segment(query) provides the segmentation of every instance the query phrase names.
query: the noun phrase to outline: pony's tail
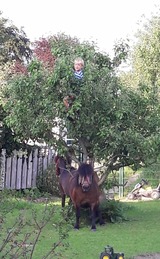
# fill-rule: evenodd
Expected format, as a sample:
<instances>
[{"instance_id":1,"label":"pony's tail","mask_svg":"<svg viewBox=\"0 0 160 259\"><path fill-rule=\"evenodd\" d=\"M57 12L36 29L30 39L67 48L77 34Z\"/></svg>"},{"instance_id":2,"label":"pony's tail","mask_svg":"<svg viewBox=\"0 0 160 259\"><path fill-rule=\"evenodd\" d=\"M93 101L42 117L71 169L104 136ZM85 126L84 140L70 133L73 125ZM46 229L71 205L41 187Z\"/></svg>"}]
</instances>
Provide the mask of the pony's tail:
<instances>
[{"instance_id":1,"label":"pony's tail","mask_svg":"<svg viewBox=\"0 0 160 259\"><path fill-rule=\"evenodd\" d=\"M57 163L57 162L60 157L61 156L57 155L54 157L54 162Z\"/></svg>"},{"instance_id":2,"label":"pony's tail","mask_svg":"<svg viewBox=\"0 0 160 259\"><path fill-rule=\"evenodd\" d=\"M60 157L61 156L56 155L54 158L54 161L56 165L55 164L56 170L56 175L59 176L60 174L60 170L58 165L58 161Z\"/></svg>"}]
</instances>

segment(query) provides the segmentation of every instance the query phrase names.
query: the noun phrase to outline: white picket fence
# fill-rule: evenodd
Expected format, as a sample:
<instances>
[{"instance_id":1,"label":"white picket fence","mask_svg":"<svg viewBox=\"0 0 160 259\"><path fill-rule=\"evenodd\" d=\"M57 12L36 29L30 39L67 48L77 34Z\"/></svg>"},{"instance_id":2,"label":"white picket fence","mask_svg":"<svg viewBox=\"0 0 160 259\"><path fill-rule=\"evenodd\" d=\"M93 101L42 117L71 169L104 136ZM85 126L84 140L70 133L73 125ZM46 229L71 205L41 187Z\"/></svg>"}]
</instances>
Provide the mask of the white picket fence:
<instances>
[{"instance_id":1,"label":"white picket fence","mask_svg":"<svg viewBox=\"0 0 160 259\"><path fill-rule=\"evenodd\" d=\"M0 190L7 189L17 190L30 188L34 188L36 187L37 177L39 174L44 172L51 163L53 163L53 150L49 149L46 149L40 152L37 148L36 150L31 152L29 156L27 156L23 154L16 154L10 157L7 157L6 152L6 150L2 150L0 167Z\"/></svg>"}]
</instances>

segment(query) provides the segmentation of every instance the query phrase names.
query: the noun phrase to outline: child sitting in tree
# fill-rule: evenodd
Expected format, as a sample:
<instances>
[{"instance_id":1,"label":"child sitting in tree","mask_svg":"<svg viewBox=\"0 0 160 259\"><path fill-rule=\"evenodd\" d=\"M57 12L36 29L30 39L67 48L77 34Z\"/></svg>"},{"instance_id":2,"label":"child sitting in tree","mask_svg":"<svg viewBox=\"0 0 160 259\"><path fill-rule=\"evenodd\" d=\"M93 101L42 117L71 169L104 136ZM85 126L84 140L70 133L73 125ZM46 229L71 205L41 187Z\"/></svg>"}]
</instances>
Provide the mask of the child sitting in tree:
<instances>
[{"instance_id":1,"label":"child sitting in tree","mask_svg":"<svg viewBox=\"0 0 160 259\"><path fill-rule=\"evenodd\" d=\"M82 58L76 58L74 61L74 76L75 82L74 82L76 87L80 87L79 82L80 84L83 78L83 74L84 62ZM70 106L71 107L73 103L76 98L76 95L78 95L80 91L80 89L75 89L75 93L72 93L67 96L66 95L63 99L63 102L67 110L68 110Z\"/></svg>"}]
</instances>

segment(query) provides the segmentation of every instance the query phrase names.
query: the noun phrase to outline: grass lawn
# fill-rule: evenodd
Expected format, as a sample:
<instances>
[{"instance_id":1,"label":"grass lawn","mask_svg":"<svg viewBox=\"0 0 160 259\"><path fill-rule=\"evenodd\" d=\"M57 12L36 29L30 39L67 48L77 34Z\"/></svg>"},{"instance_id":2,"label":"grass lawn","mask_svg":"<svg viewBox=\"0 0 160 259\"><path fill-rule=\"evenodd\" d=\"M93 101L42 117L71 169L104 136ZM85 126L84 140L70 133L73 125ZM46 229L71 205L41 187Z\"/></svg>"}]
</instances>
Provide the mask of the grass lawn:
<instances>
[{"instance_id":1,"label":"grass lawn","mask_svg":"<svg viewBox=\"0 0 160 259\"><path fill-rule=\"evenodd\" d=\"M42 259L46 253L50 250L54 243L58 241L63 234L68 234L64 241L65 247L62 243L55 251L58 253L50 256L46 258L55 258L70 259L74 258L79 259L99 259L100 253L104 251L104 247L108 245L112 246L115 252L124 252L125 256L125 259L133 258L135 255L154 252L160 252L159 237L160 202L160 200L156 201L121 202L125 209L125 215L128 220L118 223L108 223L104 226L97 225L97 231L94 232L90 230L90 225L87 226L82 223L79 231L73 230L73 221L70 222L67 218L67 222L62 220L61 209L60 204L50 203L48 207L50 208L54 208L54 215L50 217L50 213L45 209L45 205L41 203L37 203L20 200L14 200L10 199L8 202L2 203L1 210L4 214L0 214L1 223L0 234L0 247L2 241L6 235L6 230L12 229L15 221L19 214L23 214L23 220L28 223L21 227L21 233L17 233L16 240L24 240L24 235L31 232L32 233L28 239L32 241L35 237L35 231L32 223L34 216L37 220L40 227L46 219L47 223L43 229L34 251L32 258L34 259ZM5 259L8 259L12 257L5 256ZM22 256L21 258L31 258ZM2 219L4 216L4 222Z\"/></svg>"},{"instance_id":2,"label":"grass lawn","mask_svg":"<svg viewBox=\"0 0 160 259\"><path fill-rule=\"evenodd\" d=\"M159 232L160 206L160 201L156 201L142 202L127 203L128 207L126 214L129 220L121 223L117 223L113 224L109 223L102 227L98 226L96 232L92 232L89 228L84 228L76 232L71 230L69 241L70 239L72 253L67 252L68 257L65 258L72 258L68 256L75 253L77 259L94 259L99 258L100 252L102 252L105 246L109 245L113 246L115 252L124 252L126 258L131 258L135 255L141 254L149 252L160 252L159 239Z\"/></svg>"}]
</instances>

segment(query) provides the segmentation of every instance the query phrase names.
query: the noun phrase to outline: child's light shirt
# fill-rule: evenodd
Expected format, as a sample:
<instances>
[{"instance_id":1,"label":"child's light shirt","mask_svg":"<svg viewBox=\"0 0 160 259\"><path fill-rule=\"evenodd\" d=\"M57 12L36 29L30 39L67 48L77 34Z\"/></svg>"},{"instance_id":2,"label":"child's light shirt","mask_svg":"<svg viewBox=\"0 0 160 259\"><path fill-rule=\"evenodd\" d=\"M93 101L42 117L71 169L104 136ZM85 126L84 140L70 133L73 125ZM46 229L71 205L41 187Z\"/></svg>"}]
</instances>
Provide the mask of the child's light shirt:
<instances>
[{"instance_id":1,"label":"child's light shirt","mask_svg":"<svg viewBox=\"0 0 160 259\"><path fill-rule=\"evenodd\" d=\"M81 70L79 71L74 71L74 75L76 79L82 79L83 77L83 71Z\"/></svg>"}]
</instances>

